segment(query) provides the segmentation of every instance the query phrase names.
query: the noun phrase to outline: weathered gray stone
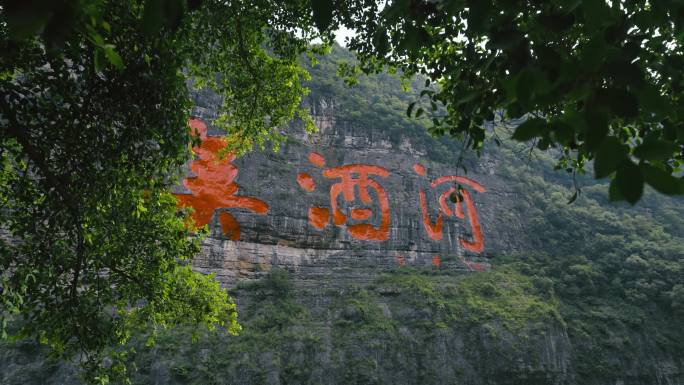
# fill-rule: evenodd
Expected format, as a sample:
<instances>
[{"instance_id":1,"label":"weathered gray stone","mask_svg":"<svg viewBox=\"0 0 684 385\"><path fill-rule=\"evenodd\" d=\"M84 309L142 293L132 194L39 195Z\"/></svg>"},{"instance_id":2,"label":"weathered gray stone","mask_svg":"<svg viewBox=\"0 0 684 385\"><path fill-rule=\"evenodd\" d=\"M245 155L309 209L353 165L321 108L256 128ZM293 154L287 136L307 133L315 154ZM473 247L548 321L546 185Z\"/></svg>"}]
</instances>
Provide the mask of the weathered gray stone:
<instances>
[{"instance_id":1,"label":"weathered gray stone","mask_svg":"<svg viewBox=\"0 0 684 385\"><path fill-rule=\"evenodd\" d=\"M231 286L241 277L255 277L272 266L291 268L299 277L328 273L334 269L347 268L350 274L372 276L383 270L395 268L401 260L408 265L430 266L435 256L441 257L443 269L470 270L461 260L473 261L487 265L491 257L503 252L510 253L522 250L517 234L524 230L521 222L500 220L499 215L509 202L519 198L507 189L497 176L497 162L491 158L485 158L478 162L467 160L470 172L466 176L483 185L488 190L482 194L470 189L482 229L485 247L481 253L471 253L461 246L459 239L473 240L468 218L444 217L443 239L439 241L430 239L424 227L419 201L419 191L424 188L431 221L436 222L439 210L438 194L455 184L445 184L436 189L429 187L430 180L442 176L459 174L454 165L431 161L425 157L425 149L416 148L406 137L396 146L381 128L356 127L334 115L334 100L318 99L310 106L319 131L309 135L297 124L289 128L291 137L276 154L268 150L249 153L233 162L239 169L236 181L240 187L237 194L259 198L269 204L268 216L237 209L227 209L238 221L242 231L240 241L233 242L223 235L216 214L210 226L211 236L205 243L205 249L195 262L197 269L204 272L213 272L224 285ZM307 159L312 151L325 157L325 168L356 164L377 165L390 171L387 177L370 176L382 186L389 199L390 219L388 239L381 242L355 239L344 226L337 226L331 223L321 231L309 224L308 211L311 206L330 207L330 187L340 180L322 177L322 171ZM198 105L193 111L205 120L214 117L215 100L203 96L194 98ZM358 187L354 207L370 208L374 213L369 222L377 227L381 222L378 196L373 189L369 189L373 202L369 205L360 204ZM312 192L306 192L297 183L298 173L307 173L313 177L317 188ZM428 177L418 175L413 168L415 164L424 165ZM340 197L337 201L344 210L351 206ZM348 219L347 224L367 222Z\"/></svg>"}]
</instances>

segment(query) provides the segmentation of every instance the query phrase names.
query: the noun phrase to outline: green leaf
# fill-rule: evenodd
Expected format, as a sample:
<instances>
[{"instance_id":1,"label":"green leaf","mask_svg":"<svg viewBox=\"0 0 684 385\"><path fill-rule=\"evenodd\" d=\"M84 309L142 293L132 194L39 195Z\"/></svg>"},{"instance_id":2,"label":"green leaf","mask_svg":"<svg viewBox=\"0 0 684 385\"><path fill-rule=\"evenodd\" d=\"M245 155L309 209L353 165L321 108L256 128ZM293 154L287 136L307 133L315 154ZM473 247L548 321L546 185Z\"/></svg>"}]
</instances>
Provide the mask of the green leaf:
<instances>
[{"instance_id":1,"label":"green leaf","mask_svg":"<svg viewBox=\"0 0 684 385\"><path fill-rule=\"evenodd\" d=\"M643 160L665 160L670 158L677 149L677 145L672 142L656 139L646 139L643 143L634 149L634 155Z\"/></svg>"},{"instance_id":2,"label":"green leaf","mask_svg":"<svg viewBox=\"0 0 684 385\"><path fill-rule=\"evenodd\" d=\"M512 137L514 139L520 141L526 141L536 137L541 136L544 129L547 125L546 121L542 119L536 118L532 118L534 119L529 119L517 127Z\"/></svg>"},{"instance_id":3,"label":"green leaf","mask_svg":"<svg viewBox=\"0 0 684 385\"><path fill-rule=\"evenodd\" d=\"M427 45L429 41L430 36L426 30L422 27L416 27L410 24L405 26L405 30L402 38L398 46L399 50L406 51L411 55L415 54L420 48Z\"/></svg>"},{"instance_id":4,"label":"green leaf","mask_svg":"<svg viewBox=\"0 0 684 385\"><path fill-rule=\"evenodd\" d=\"M523 70L518 73L515 88L515 92L517 100L525 109L534 110L536 105L544 102L542 97L547 96L551 89L551 85L548 79L547 73L535 67L531 67Z\"/></svg>"},{"instance_id":5,"label":"green leaf","mask_svg":"<svg viewBox=\"0 0 684 385\"><path fill-rule=\"evenodd\" d=\"M422 108L418 108L418 109L415 116L417 118L423 115L424 111L424 109Z\"/></svg>"},{"instance_id":6,"label":"green leaf","mask_svg":"<svg viewBox=\"0 0 684 385\"><path fill-rule=\"evenodd\" d=\"M381 14L385 19L391 22L395 22L404 17L409 9L410 4L410 0L394 0L389 5L384 8Z\"/></svg>"},{"instance_id":7,"label":"green leaf","mask_svg":"<svg viewBox=\"0 0 684 385\"><path fill-rule=\"evenodd\" d=\"M516 47L524 37L522 33L514 29L505 29L507 30L493 31L490 37L491 39L487 45L490 48L494 50L499 49L504 50Z\"/></svg>"},{"instance_id":8,"label":"green leaf","mask_svg":"<svg viewBox=\"0 0 684 385\"><path fill-rule=\"evenodd\" d=\"M100 47L104 47L105 43L105 41L101 34L94 30L89 30L87 35L91 38L95 45Z\"/></svg>"},{"instance_id":9,"label":"green leaf","mask_svg":"<svg viewBox=\"0 0 684 385\"><path fill-rule=\"evenodd\" d=\"M502 79L502 87L505 93L506 97L510 101L515 101L517 97L517 84L520 76L509 76Z\"/></svg>"},{"instance_id":10,"label":"green leaf","mask_svg":"<svg viewBox=\"0 0 684 385\"><path fill-rule=\"evenodd\" d=\"M47 1L52 7L50 18L41 35L47 47L58 50L63 48L66 41L78 26L81 21L81 11L77 1L71 1L53 2Z\"/></svg>"},{"instance_id":11,"label":"green leaf","mask_svg":"<svg viewBox=\"0 0 684 385\"><path fill-rule=\"evenodd\" d=\"M517 81L515 90L515 94L518 101L521 105L526 106L530 103L528 102L535 92L535 75L528 70L524 70L519 73L517 77Z\"/></svg>"},{"instance_id":12,"label":"green leaf","mask_svg":"<svg viewBox=\"0 0 684 385\"><path fill-rule=\"evenodd\" d=\"M100 48L96 48L94 51L94 64L95 70L96 72L100 72L102 71L104 67L103 58L103 50Z\"/></svg>"},{"instance_id":13,"label":"green leaf","mask_svg":"<svg viewBox=\"0 0 684 385\"><path fill-rule=\"evenodd\" d=\"M619 188L616 182L616 179L612 179L609 186L609 199L611 202L624 201L625 197L620 193Z\"/></svg>"},{"instance_id":14,"label":"green leaf","mask_svg":"<svg viewBox=\"0 0 684 385\"><path fill-rule=\"evenodd\" d=\"M375 46L379 55L384 57L388 53L390 49L389 38L387 34L387 30L384 28L379 28L376 32L373 38L373 43Z\"/></svg>"},{"instance_id":15,"label":"green leaf","mask_svg":"<svg viewBox=\"0 0 684 385\"><path fill-rule=\"evenodd\" d=\"M333 1L327 0L310 0L310 3L313 14L314 23L321 33L327 29L331 23L333 18L333 14L334 6Z\"/></svg>"},{"instance_id":16,"label":"green leaf","mask_svg":"<svg viewBox=\"0 0 684 385\"><path fill-rule=\"evenodd\" d=\"M640 67L636 64L628 61L623 57L608 63L607 67L610 68L610 75L616 82L616 84L625 84L640 88L644 85L644 74Z\"/></svg>"},{"instance_id":17,"label":"green leaf","mask_svg":"<svg viewBox=\"0 0 684 385\"><path fill-rule=\"evenodd\" d=\"M563 145L567 145L573 141L575 133L573 126L561 120L557 120L551 123L551 129L556 140Z\"/></svg>"},{"instance_id":18,"label":"green leaf","mask_svg":"<svg viewBox=\"0 0 684 385\"><path fill-rule=\"evenodd\" d=\"M677 141L677 136L676 127L669 120L665 120L660 123L663 125L663 138L666 140L674 142L676 139Z\"/></svg>"},{"instance_id":19,"label":"green leaf","mask_svg":"<svg viewBox=\"0 0 684 385\"><path fill-rule=\"evenodd\" d=\"M583 69L591 72L599 69L605 57L605 50L606 44L601 33L591 37L591 40L583 46L580 55L580 64Z\"/></svg>"},{"instance_id":20,"label":"green leaf","mask_svg":"<svg viewBox=\"0 0 684 385\"><path fill-rule=\"evenodd\" d=\"M408 106L406 113L407 117L411 118L411 114L416 104L416 102L411 102Z\"/></svg>"},{"instance_id":21,"label":"green leaf","mask_svg":"<svg viewBox=\"0 0 684 385\"><path fill-rule=\"evenodd\" d=\"M582 2L582 8L584 12L585 28L589 31L594 31L600 29L608 22L610 22L610 9L604 0L587 0Z\"/></svg>"},{"instance_id":22,"label":"green leaf","mask_svg":"<svg viewBox=\"0 0 684 385\"><path fill-rule=\"evenodd\" d=\"M622 143L615 137L607 137L596 152L594 164L595 178L599 179L607 176L618 168L619 165L627 158L628 152L628 147Z\"/></svg>"},{"instance_id":23,"label":"green leaf","mask_svg":"<svg viewBox=\"0 0 684 385\"><path fill-rule=\"evenodd\" d=\"M464 93L460 96L455 104L456 106L464 104L474 100L480 96L482 92L480 89L470 89Z\"/></svg>"},{"instance_id":24,"label":"green leaf","mask_svg":"<svg viewBox=\"0 0 684 385\"><path fill-rule=\"evenodd\" d=\"M640 165L640 166L645 182L656 190L661 193L669 195L682 194L682 180L675 177L663 170L654 166L645 163Z\"/></svg>"},{"instance_id":25,"label":"green leaf","mask_svg":"<svg viewBox=\"0 0 684 385\"><path fill-rule=\"evenodd\" d=\"M625 160L618 166L615 181L620 193L630 204L634 205L641 197L643 193L644 181L642 173L640 168L630 160Z\"/></svg>"},{"instance_id":26,"label":"green leaf","mask_svg":"<svg viewBox=\"0 0 684 385\"><path fill-rule=\"evenodd\" d=\"M471 1L468 3L469 13L468 11L467 21L468 29L475 32L484 32L490 23L489 21L492 4L486 1Z\"/></svg>"},{"instance_id":27,"label":"green leaf","mask_svg":"<svg viewBox=\"0 0 684 385\"><path fill-rule=\"evenodd\" d=\"M543 151L547 150L550 147L551 143L549 138L547 137L542 137L537 143L537 148Z\"/></svg>"},{"instance_id":28,"label":"green leaf","mask_svg":"<svg viewBox=\"0 0 684 385\"><path fill-rule=\"evenodd\" d=\"M608 132L608 124L603 110L598 109L590 106L585 111L586 130L585 135L585 141L589 150L593 150L602 144Z\"/></svg>"},{"instance_id":29,"label":"green leaf","mask_svg":"<svg viewBox=\"0 0 684 385\"><path fill-rule=\"evenodd\" d=\"M114 65L118 70L122 70L124 68L124 64L122 59L120 55L114 50L114 46L112 45L106 45L104 48L104 52L106 56L110 63Z\"/></svg>"},{"instance_id":30,"label":"green leaf","mask_svg":"<svg viewBox=\"0 0 684 385\"><path fill-rule=\"evenodd\" d=\"M633 93L626 90L613 88L611 89L601 89L598 93L599 102L607 105L614 114L620 117L631 118L638 116L639 110L638 99Z\"/></svg>"}]
</instances>

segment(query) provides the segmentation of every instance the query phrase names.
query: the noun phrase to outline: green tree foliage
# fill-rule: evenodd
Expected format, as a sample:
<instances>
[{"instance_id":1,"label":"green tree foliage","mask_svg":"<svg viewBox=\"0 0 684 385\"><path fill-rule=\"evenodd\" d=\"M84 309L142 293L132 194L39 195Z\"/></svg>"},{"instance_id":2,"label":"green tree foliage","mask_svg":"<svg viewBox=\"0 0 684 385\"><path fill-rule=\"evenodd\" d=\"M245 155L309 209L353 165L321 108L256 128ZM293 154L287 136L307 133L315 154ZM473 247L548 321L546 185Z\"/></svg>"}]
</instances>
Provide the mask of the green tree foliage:
<instances>
[{"instance_id":1,"label":"green tree foliage","mask_svg":"<svg viewBox=\"0 0 684 385\"><path fill-rule=\"evenodd\" d=\"M343 25L355 31L348 44L361 60L360 67L367 72L378 72L387 66L402 70L405 76L421 74L427 78L417 107L408 110L417 116L427 114L432 120L431 133L465 138L474 150L481 148L487 134L485 121L527 118L512 135L515 140L528 141L541 149L560 148L559 160L573 172L583 169L588 160L596 159L595 177L611 176L610 198L635 203L642 195L644 182L664 194L680 194L684 192L681 175L684 152L683 94L684 82L680 69L684 60L684 6L676 1L567 1L563 0L545 1L425 1L397 0L381 5L371 1L360 1L358 6L338 3L332 17L319 15L329 11L312 8L317 20L331 30Z\"/></svg>"},{"instance_id":2,"label":"green tree foliage","mask_svg":"<svg viewBox=\"0 0 684 385\"><path fill-rule=\"evenodd\" d=\"M240 152L283 139L278 128L300 114L301 82L306 75L299 65L299 55L309 50L310 29L306 3L239 2L129 1L2 1L0 11L0 200L0 331L3 337L35 337L66 358L80 353L90 381L106 382L127 370L117 359L111 365L102 366L104 348L124 342L137 330L186 323L224 327L233 334L239 330L234 303L212 277L193 272L189 261L197 254L202 233L191 233L168 190L178 179L180 168L191 156L187 123L190 104L187 82L213 88L225 101L215 124L226 130L231 151ZM127 353L109 349L116 359Z\"/></svg>"}]
</instances>

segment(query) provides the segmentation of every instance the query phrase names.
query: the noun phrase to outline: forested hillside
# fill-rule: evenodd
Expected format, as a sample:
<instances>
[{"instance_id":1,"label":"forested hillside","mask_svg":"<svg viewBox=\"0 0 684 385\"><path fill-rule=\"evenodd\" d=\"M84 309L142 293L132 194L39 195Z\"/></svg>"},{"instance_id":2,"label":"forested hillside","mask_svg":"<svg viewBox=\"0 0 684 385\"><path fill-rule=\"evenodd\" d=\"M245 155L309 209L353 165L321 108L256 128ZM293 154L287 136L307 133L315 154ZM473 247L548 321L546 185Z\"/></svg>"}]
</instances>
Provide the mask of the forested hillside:
<instances>
[{"instance_id":1,"label":"forested hillside","mask_svg":"<svg viewBox=\"0 0 684 385\"><path fill-rule=\"evenodd\" d=\"M144 334L134 338L135 351L128 356L136 371L130 373L133 383L150 384L614 384L684 384L684 202L649 190L635 206L608 201L606 181L583 175L572 176L557 166L553 150L531 150L532 145L509 141L513 128L497 122L487 126L498 134L486 144L479 157L473 151L463 152L463 144L452 139L430 137L425 130L431 123L424 117L407 119L406 107L418 98L417 81L403 85L396 75L358 76L356 85L349 87L335 74L338 63L352 57L339 47L311 68L309 105L323 98L332 108L337 124L347 122L355 127L385 131L396 148L407 140L416 151L424 151L429 160L469 173L483 161L498 164L494 177L501 180L502 209L496 213L500 222L522 225L514 231L521 248L487 255L491 270L466 272L437 267L400 266L376 276L372 282L345 282L337 286L334 273L314 285L295 278L292 271L275 267L257 280L245 280L230 289L240 310L241 336L231 336L220 330L160 330L156 346L146 347ZM4 344L0 351L0 384L77 383L72 370L45 357L33 341Z\"/></svg>"}]
</instances>

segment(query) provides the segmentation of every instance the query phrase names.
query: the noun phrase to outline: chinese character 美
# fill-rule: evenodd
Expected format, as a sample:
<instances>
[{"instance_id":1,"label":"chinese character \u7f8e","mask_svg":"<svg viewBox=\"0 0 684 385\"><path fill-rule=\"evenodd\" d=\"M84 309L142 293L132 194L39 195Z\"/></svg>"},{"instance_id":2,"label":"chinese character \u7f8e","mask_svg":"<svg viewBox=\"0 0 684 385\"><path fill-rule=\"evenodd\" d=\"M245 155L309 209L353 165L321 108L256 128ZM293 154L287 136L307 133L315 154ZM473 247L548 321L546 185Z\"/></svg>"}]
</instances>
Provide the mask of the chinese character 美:
<instances>
[{"instance_id":1,"label":"chinese character \u7f8e","mask_svg":"<svg viewBox=\"0 0 684 385\"><path fill-rule=\"evenodd\" d=\"M261 215L266 215L269 209L268 204L257 198L235 195L239 187L234 181L239 170L231 163L234 159L232 153L220 158L219 153L225 147L226 143L221 137L207 136L207 125L198 119L191 119L189 123L194 130L193 135L199 134L201 145L192 149L199 158L191 162L190 167L195 176L186 178L183 182L184 186L191 190L193 194L175 194L181 207L193 207L192 217L196 226L201 227L210 222L216 209L240 208L248 210ZM223 234L233 240L240 240L240 226L234 216L225 211L219 211L218 216Z\"/></svg>"}]
</instances>

